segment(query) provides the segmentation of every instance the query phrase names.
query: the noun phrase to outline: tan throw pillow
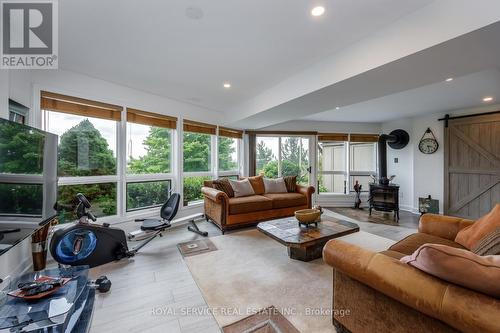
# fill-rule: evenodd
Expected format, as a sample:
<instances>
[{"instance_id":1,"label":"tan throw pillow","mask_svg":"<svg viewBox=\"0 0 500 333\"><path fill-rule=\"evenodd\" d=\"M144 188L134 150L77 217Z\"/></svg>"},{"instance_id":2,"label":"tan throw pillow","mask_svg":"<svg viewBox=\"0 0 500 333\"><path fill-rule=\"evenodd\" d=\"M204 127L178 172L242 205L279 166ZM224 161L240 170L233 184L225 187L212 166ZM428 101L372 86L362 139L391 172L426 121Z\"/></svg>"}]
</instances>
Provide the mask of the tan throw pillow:
<instances>
[{"instance_id":1,"label":"tan throw pillow","mask_svg":"<svg viewBox=\"0 0 500 333\"><path fill-rule=\"evenodd\" d=\"M465 249L461 249L439 244L424 244L417 249L412 255L401 258L400 261L441 279L500 299L500 256L479 256Z\"/></svg>"},{"instance_id":2,"label":"tan throw pillow","mask_svg":"<svg viewBox=\"0 0 500 333\"><path fill-rule=\"evenodd\" d=\"M265 193L286 193L288 192L283 178L272 179L268 178L264 178Z\"/></svg>"},{"instance_id":3,"label":"tan throw pillow","mask_svg":"<svg viewBox=\"0 0 500 333\"><path fill-rule=\"evenodd\" d=\"M234 197L234 191L230 183L228 178L223 178L215 180L211 183L213 184L213 188L217 189L217 190L225 192L228 196L229 198Z\"/></svg>"},{"instance_id":4,"label":"tan throw pillow","mask_svg":"<svg viewBox=\"0 0 500 333\"><path fill-rule=\"evenodd\" d=\"M478 243L472 250L473 253L483 256L488 255L500 255L500 228L498 228L490 234L486 235L483 239L481 239Z\"/></svg>"},{"instance_id":5,"label":"tan throw pillow","mask_svg":"<svg viewBox=\"0 0 500 333\"><path fill-rule=\"evenodd\" d=\"M296 192L296 182L297 176L287 176L283 177L287 190L289 193L293 193Z\"/></svg>"},{"instance_id":6,"label":"tan throw pillow","mask_svg":"<svg viewBox=\"0 0 500 333\"><path fill-rule=\"evenodd\" d=\"M234 192L234 197L239 197L250 196L255 194L253 189L248 179L238 180L240 181L232 180L230 179L229 181Z\"/></svg>"},{"instance_id":7,"label":"tan throw pillow","mask_svg":"<svg viewBox=\"0 0 500 333\"><path fill-rule=\"evenodd\" d=\"M472 249L478 246L480 240L484 238L486 235L490 234L495 230L500 227L500 204L497 204L488 214L482 217L471 225L459 231L456 236L455 241L468 249Z\"/></svg>"},{"instance_id":8,"label":"tan throw pillow","mask_svg":"<svg viewBox=\"0 0 500 333\"><path fill-rule=\"evenodd\" d=\"M263 176L261 175L258 176L248 177L248 179L256 195L260 195L265 193L265 189L264 185Z\"/></svg>"}]
</instances>

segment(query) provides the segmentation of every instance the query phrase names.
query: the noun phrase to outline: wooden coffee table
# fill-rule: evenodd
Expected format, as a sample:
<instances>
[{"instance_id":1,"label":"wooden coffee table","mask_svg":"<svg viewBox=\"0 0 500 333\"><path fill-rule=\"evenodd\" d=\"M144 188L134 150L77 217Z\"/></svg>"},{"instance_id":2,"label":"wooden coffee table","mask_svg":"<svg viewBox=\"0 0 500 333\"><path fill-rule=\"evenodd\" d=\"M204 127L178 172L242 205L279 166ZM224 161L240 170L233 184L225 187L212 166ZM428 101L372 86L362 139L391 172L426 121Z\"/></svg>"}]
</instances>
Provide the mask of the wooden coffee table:
<instances>
[{"instance_id":1,"label":"wooden coffee table","mask_svg":"<svg viewBox=\"0 0 500 333\"><path fill-rule=\"evenodd\" d=\"M294 218L286 218L259 223L256 228L263 233L279 242L287 247L290 258L303 261L310 261L322 257L322 250L324 246L329 240L359 231L359 226L353 223L332 218L326 217L315 227L310 226L308 227L298 225L298 221Z\"/></svg>"}]
</instances>

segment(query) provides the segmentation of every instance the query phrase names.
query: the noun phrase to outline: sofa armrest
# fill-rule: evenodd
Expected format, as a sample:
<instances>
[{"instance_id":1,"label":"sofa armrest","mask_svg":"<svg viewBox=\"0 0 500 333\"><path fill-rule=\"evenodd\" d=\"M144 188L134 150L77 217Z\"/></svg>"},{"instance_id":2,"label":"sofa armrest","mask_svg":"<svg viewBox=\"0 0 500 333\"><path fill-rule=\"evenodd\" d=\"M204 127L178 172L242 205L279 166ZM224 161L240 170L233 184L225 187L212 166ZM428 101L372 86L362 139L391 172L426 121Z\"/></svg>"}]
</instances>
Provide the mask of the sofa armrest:
<instances>
[{"instance_id":1,"label":"sofa armrest","mask_svg":"<svg viewBox=\"0 0 500 333\"><path fill-rule=\"evenodd\" d=\"M330 240L323 249L323 257L325 262L334 268L356 280L410 307L427 315L442 321L453 327L465 332L495 332L500 330L500 321L492 319L500 317L500 301L486 295L464 288L455 285L434 277L391 257L364 249L358 246L339 240Z\"/></svg>"},{"instance_id":2,"label":"sofa armrest","mask_svg":"<svg viewBox=\"0 0 500 333\"><path fill-rule=\"evenodd\" d=\"M424 233L434 235L443 238L451 240L455 239L458 232L462 229L474 223L474 221L460 218L456 217L439 215L435 214L423 214L420 219L418 231Z\"/></svg>"},{"instance_id":3,"label":"sofa armrest","mask_svg":"<svg viewBox=\"0 0 500 333\"><path fill-rule=\"evenodd\" d=\"M315 190L314 186L310 186L296 185L296 192L305 195L307 198L307 204L310 209L312 205L312 195L315 191Z\"/></svg>"},{"instance_id":4,"label":"sofa armrest","mask_svg":"<svg viewBox=\"0 0 500 333\"><path fill-rule=\"evenodd\" d=\"M204 196L209 199L216 202L223 200L228 200L229 198L225 192L213 188L207 187L202 187L201 191Z\"/></svg>"}]
</instances>

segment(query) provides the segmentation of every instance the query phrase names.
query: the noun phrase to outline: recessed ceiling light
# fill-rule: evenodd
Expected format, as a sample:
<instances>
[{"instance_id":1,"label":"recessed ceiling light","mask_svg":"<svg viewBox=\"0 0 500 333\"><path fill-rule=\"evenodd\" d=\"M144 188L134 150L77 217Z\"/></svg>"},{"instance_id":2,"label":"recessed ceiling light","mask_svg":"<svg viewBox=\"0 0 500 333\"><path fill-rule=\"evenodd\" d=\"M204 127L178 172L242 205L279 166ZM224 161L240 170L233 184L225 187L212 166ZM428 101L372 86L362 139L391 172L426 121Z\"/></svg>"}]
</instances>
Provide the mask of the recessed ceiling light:
<instances>
[{"instance_id":1,"label":"recessed ceiling light","mask_svg":"<svg viewBox=\"0 0 500 333\"><path fill-rule=\"evenodd\" d=\"M341 108L337 106L335 109L338 110Z\"/></svg>"},{"instance_id":2,"label":"recessed ceiling light","mask_svg":"<svg viewBox=\"0 0 500 333\"><path fill-rule=\"evenodd\" d=\"M323 15L325 11L325 8L321 6L318 6L314 7L311 11L311 15L316 17L319 16Z\"/></svg>"},{"instance_id":3,"label":"recessed ceiling light","mask_svg":"<svg viewBox=\"0 0 500 333\"><path fill-rule=\"evenodd\" d=\"M453 78L448 78L444 81L449 82L453 81Z\"/></svg>"},{"instance_id":4,"label":"recessed ceiling light","mask_svg":"<svg viewBox=\"0 0 500 333\"><path fill-rule=\"evenodd\" d=\"M488 97L490 96L483 98L484 103L485 102L489 102L493 101L493 97Z\"/></svg>"},{"instance_id":5,"label":"recessed ceiling light","mask_svg":"<svg viewBox=\"0 0 500 333\"><path fill-rule=\"evenodd\" d=\"M223 82L223 87L227 89L231 88L231 84L229 82L225 82L224 84Z\"/></svg>"}]
</instances>

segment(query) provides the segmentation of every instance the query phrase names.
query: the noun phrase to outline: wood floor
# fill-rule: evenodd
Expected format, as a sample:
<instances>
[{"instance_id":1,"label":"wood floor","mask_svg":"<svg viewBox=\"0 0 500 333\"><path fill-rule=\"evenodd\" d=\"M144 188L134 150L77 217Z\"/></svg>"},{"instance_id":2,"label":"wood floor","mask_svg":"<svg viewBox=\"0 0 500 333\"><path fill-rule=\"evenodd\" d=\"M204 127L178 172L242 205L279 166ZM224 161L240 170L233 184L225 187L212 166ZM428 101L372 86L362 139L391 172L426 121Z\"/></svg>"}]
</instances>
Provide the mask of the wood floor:
<instances>
[{"instance_id":1,"label":"wood floor","mask_svg":"<svg viewBox=\"0 0 500 333\"><path fill-rule=\"evenodd\" d=\"M91 270L92 277L96 278L100 275L107 275L112 282L111 292L97 295L91 332L135 332L204 333L221 332L202 295L187 267L178 249L176 244L201 238L201 236L188 231L185 224L170 228L161 238L157 238L141 250L134 258L101 266ZM402 239L407 235L415 232L415 228L374 224L360 221L360 229L384 237L396 240ZM221 235L220 231L212 224L204 221L198 223L200 229L208 231L209 237ZM117 225L127 231L135 229L139 226L134 223L124 223ZM336 213L327 210L326 213L338 217Z\"/></svg>"}]
</instances>

